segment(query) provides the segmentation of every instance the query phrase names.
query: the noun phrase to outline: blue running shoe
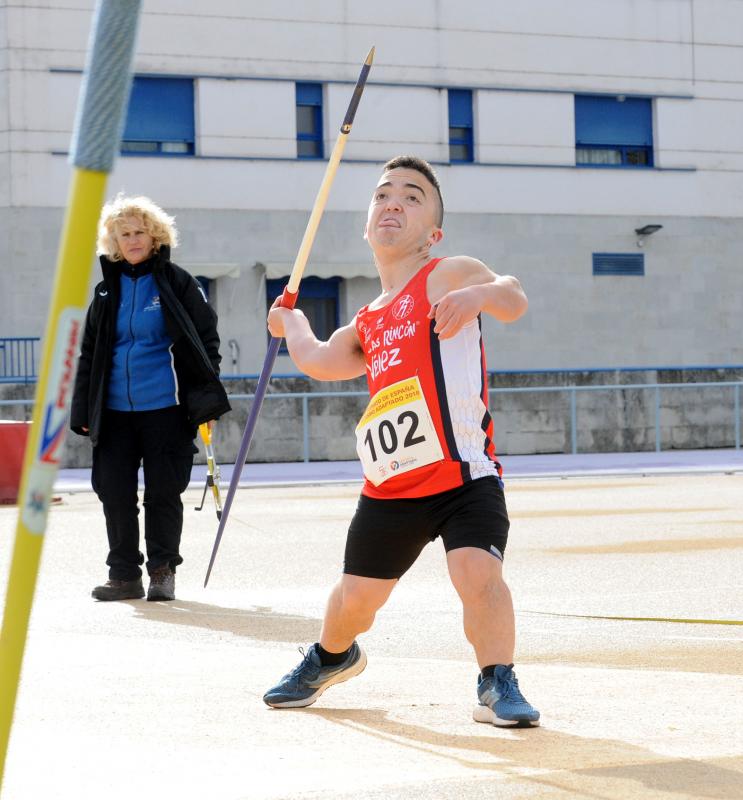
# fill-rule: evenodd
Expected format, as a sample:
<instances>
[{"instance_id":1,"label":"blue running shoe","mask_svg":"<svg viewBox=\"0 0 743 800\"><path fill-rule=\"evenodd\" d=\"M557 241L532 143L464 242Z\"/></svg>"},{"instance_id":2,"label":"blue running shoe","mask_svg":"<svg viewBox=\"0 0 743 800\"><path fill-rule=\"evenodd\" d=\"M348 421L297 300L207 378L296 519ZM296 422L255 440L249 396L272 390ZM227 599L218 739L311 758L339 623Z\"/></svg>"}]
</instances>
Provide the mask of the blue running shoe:
<instances>
[{"instance_id":1,"label":"blue running shoe","mask_svg":"<svg viewBox=\"0 0 743 800\"><path fill-rule=\"evenodd\" d=\"M473 715L474 721L491 723L496 726L519 727L534 727L539 726L540 713L526 701L519 688L518 681L513 670L513 664L496 666L495 676L479 679L477 688L479 703L474 710Z\"/></svg>"},{"instance_id":2,"label":"blue running shoe","mask_svg":"<svg viewBox=\"0 0 743 800\"><path fill-rule=\"evenodd\" d=\"M291 672L285 675L279 682L264 695L263 700L269 706L280 708L295 708L308 706L315 702L325 689L334 684L343 682L361 673L365 668L367 661L366 654L354 640L347 658L340 665L322 666L316 643L305 652L299 648L304 657L301 663Z\"/></svg>"}]
</instances>

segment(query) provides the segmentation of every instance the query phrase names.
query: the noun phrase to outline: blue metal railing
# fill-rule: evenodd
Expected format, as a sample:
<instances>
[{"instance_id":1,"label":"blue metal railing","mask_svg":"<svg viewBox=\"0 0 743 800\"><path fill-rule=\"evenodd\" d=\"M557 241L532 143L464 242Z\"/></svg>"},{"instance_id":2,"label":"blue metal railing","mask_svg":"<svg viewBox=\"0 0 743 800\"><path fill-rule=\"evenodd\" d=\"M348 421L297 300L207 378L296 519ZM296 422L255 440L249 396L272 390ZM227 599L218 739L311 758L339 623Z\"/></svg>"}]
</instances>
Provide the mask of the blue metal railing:
<instances>
[{"instance_id":1,"label":"blue metal railing","mask_svg":"<svg viewBox=\"0 0 743 800\"><path fill-rule=\"evenodd\" d=\"M0 337L0 382L25 383L32 383L36 381L37 353L37 346L40 340L38 337Z\"/></svg>"},{"instance_id":2,"label":"blue metal railing","mask_svg":"<svg viewBox=\"0 0 743 800\"><path fill-rule=\"evenodd\" d=\"M655 407L654 411L655 451L661 452L661 389L698 389L728 387L732 393L734 445L737 450L741 450L741 389L743 382L719 381L719 382L644 384L616 384L593 386L566 386L499 388L488 388L489 395L506 394L560 392L569 393L570 420L569 424L571 448L570 453L578 454L578 419L577 396L578 392L639 390L654 390ZM368 391L347 391L345 392L318 392L272 393L267 394L265 399L293 399L302 401L303 461L310 462L309 431L309 401L313 399L352 397L368 397ZM230 394L230 400L253 400L254 394Z\"/></svg>"},{"instance_id":3,"label":"blue metal railing","mask_svg":"<svg viewBox=\"0 0 743 800\"><path fill-rule=\"evenodd\" d=\"M741 389L743 381L717 381L713 382L685 383L616 384L593 386L547 386L508 388L489 388L489 395L497 395L533 393L567 393L569 406L569 420L568 424L571 454L578 454L578 393L634 390L653 391L655 451L660 452L662 448L662 414L661 395L663 390L670 389L690 390L719 389L729 389L731 393L731 426L733 430L733 444L737 451L741 449ZM301 400L302 436L302 461L310 462L310 401L320 399L358 397L368 398L368 391L336 391L328 392L267 393L265 400ZM32 406L34 400L0 400L0 408L14 406ZM256 396L251 393L236 393L227 395L231 401L251 401Z\"/></svg>"},{"instance_id":4,"label":"blue metal railing","mask_svg":"<svg viewBox=\"0 0 743 800\"><path fill-rule=\"evenodd\" d=\"M36 382L37 351L36 346L40 341L39 337L0 337L0 382L13 382L32 383ZM699 365L661 365L620 367L612 366L584 368L584 367L548 369L488 370L488 375L556 375L606 373L649 372L667 372L672 370L678 372L703 371L743 371L743 364L701 364ZM221 379L225 384L239 380L257 380L259 376L254 373L230 373L222 372ZM272 373L272 379L292 379L308 377L300 373Z\"/></svg>"}]
</instances>

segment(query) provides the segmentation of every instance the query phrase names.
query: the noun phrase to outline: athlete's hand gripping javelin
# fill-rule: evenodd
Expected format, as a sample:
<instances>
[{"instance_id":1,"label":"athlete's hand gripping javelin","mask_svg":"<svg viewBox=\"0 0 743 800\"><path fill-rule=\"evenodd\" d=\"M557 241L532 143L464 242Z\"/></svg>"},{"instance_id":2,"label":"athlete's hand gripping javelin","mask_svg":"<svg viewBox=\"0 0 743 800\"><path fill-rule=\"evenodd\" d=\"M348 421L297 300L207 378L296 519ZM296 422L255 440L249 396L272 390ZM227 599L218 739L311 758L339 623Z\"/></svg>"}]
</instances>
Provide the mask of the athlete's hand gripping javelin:
<instances>
[{"instance_id":1,"label":"athlete's hand gripping javelin","mask_svg":"<svg viewBox=\"0 0 743 800\"><path fill-rule=\"evenodd\" d=\"M348 324L336 330L327 341L319 341L312 330L309 321L300 309L288 309L280 306L280 296L274 303L268 315L268 327L273 337L283 337L286 341L292 361L304 372L319 380L342 380L354 378L365 374L366 368L363 354L355 327L355 318Z\"/></svg>"}]
</instances>

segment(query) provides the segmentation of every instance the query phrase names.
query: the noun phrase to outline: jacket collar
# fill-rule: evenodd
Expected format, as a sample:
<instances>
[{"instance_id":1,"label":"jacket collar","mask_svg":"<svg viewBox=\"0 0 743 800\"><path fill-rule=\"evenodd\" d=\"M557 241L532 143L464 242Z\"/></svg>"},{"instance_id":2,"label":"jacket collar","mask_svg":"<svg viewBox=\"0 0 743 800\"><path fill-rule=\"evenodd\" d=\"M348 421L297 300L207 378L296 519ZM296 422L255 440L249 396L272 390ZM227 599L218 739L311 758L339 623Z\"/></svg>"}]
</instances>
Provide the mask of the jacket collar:
<instances>
[{"instance_id":1,"label":"jacket collar","mask_svg":"<svg viewBox=\"0 0 743 800\"><path fill-rule=\"evenodd\" d=\"M117 282L121 275L127 275L132 278L159 271L163 266L169 262L170 254L170 249L169 245L164 245L146 261L133 267L125 261L113 261L104 255L99 256L104 280L109 286Z\"/></svg>"}]
</instances>

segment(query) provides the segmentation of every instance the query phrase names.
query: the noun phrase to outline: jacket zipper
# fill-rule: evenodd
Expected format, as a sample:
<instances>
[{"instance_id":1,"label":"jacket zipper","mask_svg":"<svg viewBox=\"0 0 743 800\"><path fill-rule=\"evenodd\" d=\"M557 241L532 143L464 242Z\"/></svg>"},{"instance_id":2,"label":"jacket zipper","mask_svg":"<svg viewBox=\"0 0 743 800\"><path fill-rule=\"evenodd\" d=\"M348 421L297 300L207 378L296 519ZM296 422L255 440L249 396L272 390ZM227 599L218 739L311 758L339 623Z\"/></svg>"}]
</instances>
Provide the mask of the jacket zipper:
<instances>
[{"instance_id":1,"label":"jacket zipper","mask_svg":"<svg viewBox=\"0 0 743 800\"><path fill-rule=\"evenodd\" d=\"M127 394L130 405L130 411L134 411L134 404L131 395L131 384L129 366L129 358L134 345L133 316L136 303L137 277L130 278L133 282L133 288L131 298L129 329L131 339L126 358L126 370Z\"/></svg>"}]
</instances>

